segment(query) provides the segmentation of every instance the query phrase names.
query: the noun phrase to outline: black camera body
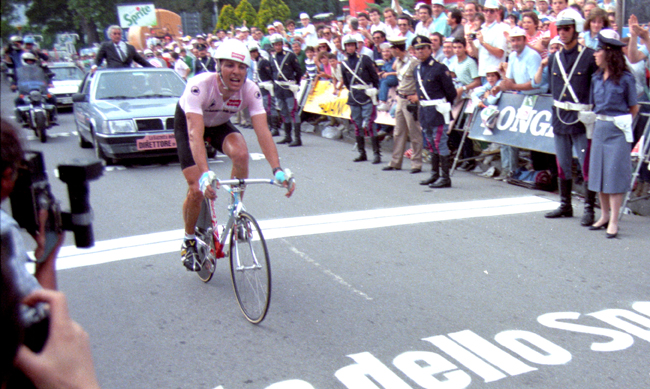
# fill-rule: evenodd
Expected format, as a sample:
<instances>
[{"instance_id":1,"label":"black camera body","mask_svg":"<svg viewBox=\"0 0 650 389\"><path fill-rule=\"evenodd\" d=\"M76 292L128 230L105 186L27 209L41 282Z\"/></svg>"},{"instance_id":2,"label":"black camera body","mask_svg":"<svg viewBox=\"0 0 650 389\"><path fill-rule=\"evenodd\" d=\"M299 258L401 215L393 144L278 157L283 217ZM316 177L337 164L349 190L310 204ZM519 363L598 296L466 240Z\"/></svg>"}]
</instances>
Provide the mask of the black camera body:
<instances>
[{"instance_id":1,"label":"black camera body","mask_svg":"<svg viewBox=\"0 0 650 389\"><path fill-rule=\"evenodd\" d=\"M477 38L477 34L475 33L471 33L468 35L471 40L476 40Z\"/></svg>"},{"instance_id":2,"label":"black camera body","mask_svg":"<svg viewBox=\"0 0 650 389\"><path fill-rule=\"evenodd\" d=\"M61 212L59 203L52 194L46 171L42 153L37 151L26 151L23 165L19 170L18 177L10 197L11 201L12 215L19 225L33 235L40 231L39 211L43 209L48 211L47 223L45 227L46 241L50 235L55 238L54 242L49 242L53 246L59 233L65 230L74 232L76 247L87 248L94 246L94 237L92 227L93 215L89 200L89 191L88 182L100 177L103 172L103 166L100 160L86 160L76 159L67 164L58 165L59 178L67 184L71 210L67 212ZM50 253L46 242L46 256Z\"/></svg>"}]
</instances>

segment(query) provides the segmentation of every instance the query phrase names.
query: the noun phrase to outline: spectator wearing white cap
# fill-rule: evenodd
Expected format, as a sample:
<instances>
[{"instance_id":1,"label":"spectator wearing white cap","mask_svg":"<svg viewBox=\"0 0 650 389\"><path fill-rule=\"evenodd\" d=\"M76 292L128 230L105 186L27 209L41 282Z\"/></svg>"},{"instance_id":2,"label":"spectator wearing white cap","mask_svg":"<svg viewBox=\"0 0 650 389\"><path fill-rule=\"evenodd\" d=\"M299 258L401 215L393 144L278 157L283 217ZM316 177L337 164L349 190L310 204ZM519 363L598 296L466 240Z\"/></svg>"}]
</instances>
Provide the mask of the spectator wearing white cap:
<instances>
[{"instance_id":1,"label":"spectator wearing white cap","mask_svg":"<svg viewBox=\"0 0 650 389\"><path fill-rule=\"evenodd\" d=\"M479 77L485 77L487 68L491 67L498 66L503 62L505 62L506 56L507 42L502 25L498 21L497 12L498 14L500 6L497 0L486 0L484 7L484 12L486 21L480 31L477 31L476 38L473 43L478 50Z\"/></svg>"},{"instance_id":2,"label":"spectator wearing white cap","mask_svg":"<svg viewBox=\"0 0 650 389\"><path fill-rule=\"evenodd\" d=\"M303 26L300 36L304 40L303 51L307 46L316 47L318 44L318 36L315 27L311 22L308 13L300 13L300 19Z\"/></svg>"}]
</instances>

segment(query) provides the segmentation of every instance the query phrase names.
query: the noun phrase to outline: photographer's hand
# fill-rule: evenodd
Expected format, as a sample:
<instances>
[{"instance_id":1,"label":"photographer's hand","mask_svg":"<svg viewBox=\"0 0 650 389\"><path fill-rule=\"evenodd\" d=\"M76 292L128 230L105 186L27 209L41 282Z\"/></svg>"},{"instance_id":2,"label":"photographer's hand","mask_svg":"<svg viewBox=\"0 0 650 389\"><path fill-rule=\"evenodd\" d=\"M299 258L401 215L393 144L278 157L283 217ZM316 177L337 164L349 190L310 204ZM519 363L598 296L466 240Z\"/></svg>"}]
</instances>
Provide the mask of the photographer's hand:
<instances>
[{"instance_id":1,"label":"photographer's hand","mask_svg":"<svg viewBox=\"0 0 650 389\"><path fill-rule=\"evenodd\" d=\"M36 266L35 276L39 283L43 288L57 290L56 273L56 257L61 246L64 240L64 233L59 233L57 241L51 251L43 261L42 258L46 255L45 251L46 247L46 239L47 235L45 229L47 222L48 214L48 210L39 210L39 223L40 227L39 232L34 238L36 240L37 246L34 252L34 255L38 262Z\"/></svg>"},{"instance_id":2,"label":"photographer's hand","mask_svg":"<svg viewBox=\"0 0 650 389\"><path fill-rule=\"evenodd\" d=\"M31 380L38 389L67 389L74 388L95 389L100 387L97 380L93 363L91 349L88 335L79 324L73 321L69 316L65 295L60 292L45 290L38 290L24 298L23 303L31 306L41 301L49 304L50 321L48 338L42 351L36 354L24 345L21 345L14 361L16 366Z\"/></svg>"}]
</instances>

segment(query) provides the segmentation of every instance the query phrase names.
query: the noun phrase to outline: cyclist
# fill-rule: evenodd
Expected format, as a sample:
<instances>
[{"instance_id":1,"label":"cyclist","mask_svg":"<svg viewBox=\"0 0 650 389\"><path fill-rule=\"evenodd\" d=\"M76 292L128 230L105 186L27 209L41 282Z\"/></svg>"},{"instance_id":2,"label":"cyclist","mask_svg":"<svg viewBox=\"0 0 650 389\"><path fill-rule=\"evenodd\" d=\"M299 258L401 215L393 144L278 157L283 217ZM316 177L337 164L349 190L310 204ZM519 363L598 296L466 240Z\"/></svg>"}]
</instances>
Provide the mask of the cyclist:
<instances>
[{"instance_id":1,"label":"cyclist","mask_svg":"<svg viewBox=\"0 0 650 389\"><path fill-rule=\"evenodd\" d=\"M278 152L269 129L259 87L246 77L250 59L249 50L243 42L233 39L221 44L215 52L216 66L217 73L205 72L190 79L177 105L174 121L174 130L181 167L189 188L183 207L183 214L185 226L185 236L181 249L181 259L185 267L191 271L201 271L194 233L203 198L216 199L216 193L210 185L211 180L217 177L208 167L205 142L210 143L214 148L228 156L232 162L231 178L248 178L249 152L243 135L230 121L231 116L248 107L254 130L263 153L271 166L275 179L289 189L286 196L290 197L295 189L295 184L288 179L280 166Z\"/></svg>"}]
</instances>

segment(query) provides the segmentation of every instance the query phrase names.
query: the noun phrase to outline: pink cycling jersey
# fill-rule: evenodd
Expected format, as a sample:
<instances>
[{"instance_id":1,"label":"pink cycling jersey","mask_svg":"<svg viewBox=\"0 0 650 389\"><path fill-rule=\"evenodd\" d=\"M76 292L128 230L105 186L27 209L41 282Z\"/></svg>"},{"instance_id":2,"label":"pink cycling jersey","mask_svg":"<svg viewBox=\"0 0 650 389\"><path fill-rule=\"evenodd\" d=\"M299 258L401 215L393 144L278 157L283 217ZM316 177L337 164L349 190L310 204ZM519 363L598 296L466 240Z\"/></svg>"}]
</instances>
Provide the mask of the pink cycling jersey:
<instances>
[{"instance_id":1,"label":"pink cycling jersey","mask_svg":"<svg viewBox=\"0 0 650 389\"><path fill-rule=\"evenodd\" d=\"M205 72L190 78L178 103L185 113L195 113L203 116L204 123L205 127L215 127L225 123L235 114L243 109L248 108L251 117L265 112L259 87L251 80L247 78L241 90L224 102L221 94L218 88L216 73Z\"/></svg>"}]
</instances>

